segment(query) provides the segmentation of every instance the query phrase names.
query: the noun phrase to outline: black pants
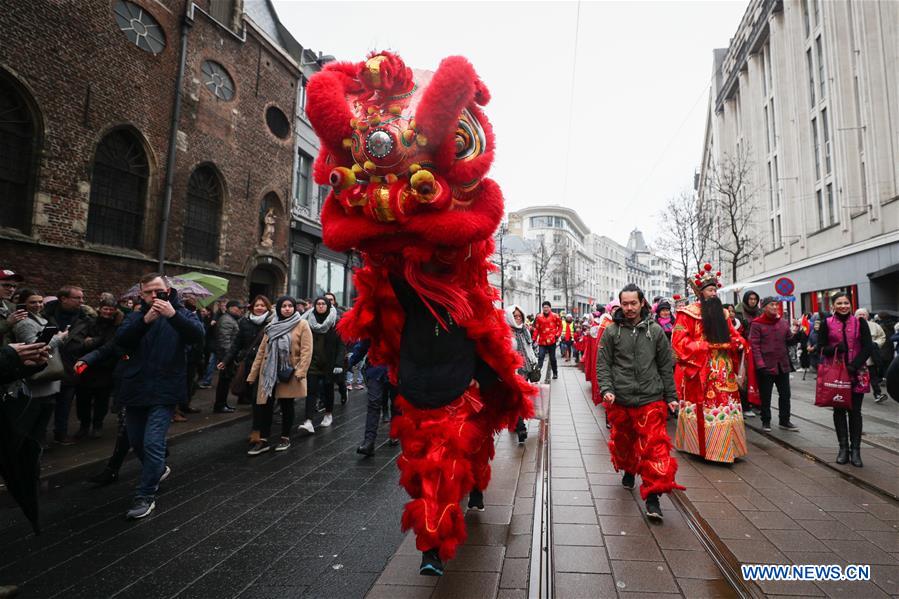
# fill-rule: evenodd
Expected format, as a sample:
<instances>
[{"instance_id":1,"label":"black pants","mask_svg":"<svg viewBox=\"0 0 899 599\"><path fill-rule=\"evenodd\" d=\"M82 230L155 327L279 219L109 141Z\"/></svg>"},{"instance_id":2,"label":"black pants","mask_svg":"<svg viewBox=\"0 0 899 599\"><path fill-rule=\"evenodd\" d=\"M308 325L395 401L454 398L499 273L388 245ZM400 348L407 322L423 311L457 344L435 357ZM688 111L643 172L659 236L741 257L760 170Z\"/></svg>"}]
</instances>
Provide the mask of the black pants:
<instances>
[{"instance_id":1,"label":"black pants","mask_svg":"<svg viewBox=\"0 0 899 599\"><path fill-rule=\"evenodd\" d=\"M55 408L55 395L48 397L39 398L40 405L38 417L35 422L31 432L31 436L44 446L46 440L48 425L53 416Z\"/></svg>"},{"instance_id":2,"label":"black pants","mask_svg":"<svg viewBox=\"0 0 899 599\"><path fill-rule=\"evenodd\" d=\"M397 393L396 388L381 377L369 377L365 377L367 396L367 411L364 438L365 443L376 441L380 418L382 414L393 413L393 401Z\"/></svg>"},{"instance_id":3,"label":"black pants","mask_svg":"<svg viewBox=\"0 0 899 599\"><path fill-rule=\"evenodd\" d=\"M539 346L538 357L538 369L542 371L544 359L548 353L549 356L550 366L554 376L557 376L558 372L556 353L556 344L545 346Z\"/></svg>"},{"instance_id":4,"label":"black pants","mask_svg":"<svg viewBox=\"0 0 899 599\"><path fill-rule=\"evenodd\" d=\"M254 429L259 430L261 439L269 439L272 425L274 406L276 402L274 398L270 396L266 404L253 403ZM295 405L294 398L281 398L276 401L280 404L281 412L281 437L289 438L295 418Z\"/></svg>"},{"instance_id":5,"label":"black pants","mask_svg":"<svg viewBox=\"0 0 899 599\"><path fill-rule=\"evenodd\" d=\"M102 428L102 424L105 417L108 412L112 387L90 388L81 386L76 389L76 405L77 415L82 429L88 429L92 427L98 430Z\"/></svg>"},{"instance_id":6,"label":"black pants","mask_svg":"<svg viewBox=\"0 0 899 599\"><path fill-rule=\"evenodd\" d=\"M834 408L833 413L834 424L838 439L841 445L845 443L848 436L850 447L859 450L862 432L862 418L861 409L864 395L859 393L852 393L853 406L852 409L840 408Z\"/></svg>"},{"instance_id":7,"label":"black pants","mask_svg":"<svg viewBox=\"0 0 899 599\"><path fill-rule=\"evenodd\" d=\"M771 420L771 404L773 388L776 386L779 397L778 405L779 409L779 420L780 424L785 425L790 422L790 402L791 392L790 387L789 372L784 372L774 375L766 371L759 370L757 374L759 390L761 402L761 417L763 424L770 424Z\"/></svg>"},{"instance_id":8,"label":"black pants","mask_svg":"<svg viewBox=\"0 0 899 599\"><path fill-rule=\"evenodd\" d=\"M334 382L331 376L312 374L307 374L307 394L305 406L305 419L311 420L316 413L316 404L321 396L327 414L332 413L334 404Z\"/></svg>"},{"instance_id":9,"label":"black pants","mask_svg":"<svg viewBox=\"0 0 899 599\"><path fill-rule=\"evenodd\" d=\"M230 387L234 374L227 369L220 371L220 372L215 394L215 399L214 408L220 408L225 406L230 393Z\"/></svg>"}]
</instances>

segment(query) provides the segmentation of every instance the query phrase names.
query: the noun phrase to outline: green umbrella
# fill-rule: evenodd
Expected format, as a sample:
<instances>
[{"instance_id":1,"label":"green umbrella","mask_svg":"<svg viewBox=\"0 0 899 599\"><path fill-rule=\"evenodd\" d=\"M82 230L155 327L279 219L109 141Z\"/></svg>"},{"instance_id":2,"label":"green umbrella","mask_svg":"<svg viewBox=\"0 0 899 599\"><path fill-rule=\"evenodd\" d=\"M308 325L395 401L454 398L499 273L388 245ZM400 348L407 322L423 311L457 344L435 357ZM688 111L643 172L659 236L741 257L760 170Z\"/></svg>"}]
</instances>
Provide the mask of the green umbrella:
<instances>
[{"instance_id":1,"label":"green umbrella","mask_svg":"<svg viewBox=\"0 0 899 599\"><path fill-rule=\"evenodd\" d=\"M196 272L190 272L178 275L182 279L191 280L200 284L212 293L209 297L197 298L198 305L205 307L211 304L219 298L225 295L228 291L229 281L225 278L219 276Z\"/></svg>"}]
</instances>

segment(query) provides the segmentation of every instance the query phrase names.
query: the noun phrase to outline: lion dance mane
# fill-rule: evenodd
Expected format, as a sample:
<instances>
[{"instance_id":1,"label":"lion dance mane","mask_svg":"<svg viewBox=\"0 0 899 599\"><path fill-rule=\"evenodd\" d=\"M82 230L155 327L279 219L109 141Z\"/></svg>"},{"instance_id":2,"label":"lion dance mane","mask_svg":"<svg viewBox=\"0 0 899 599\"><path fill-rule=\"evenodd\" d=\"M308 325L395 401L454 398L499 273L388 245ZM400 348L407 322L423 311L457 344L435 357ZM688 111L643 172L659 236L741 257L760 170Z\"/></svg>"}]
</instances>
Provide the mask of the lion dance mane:
<instances>
[{"instance_id":1,"label":"lion dance mane","mask_svg":"<svg viewBox=\"0 0 899 599\"><path fill-rule=\"evenodd\" d=\"M365 265L354 273L355 303L339 322L339 333L347 340L370 339L369 362L388 366L391 381L396 383L405 314L388 279L402 276L442 326L443 321L433 306L439 303L475 344L478 356L498 374L499 382L486 388L470 387L450 412L416 409L401 396L396 399L400 414L393 419L391 434L401 440L400 481L412 498L406 505L402 520L403 530L414 528L421 551L438 546L441 558L449 560L466 537L464 518L458 503L474 486L483 490L489 480L489 459L493 457L493 435L515 425L518 416L531 417L533 387L515 372L522 364L512 345L509 327L495 303L499 296L487 279L494 250L493 236L503 216L503 199L499 186L486 176L494 156L493 129L481 109L491 97L470 63L462 57L447 57L435 72L409 69L396 53L380 52L359 63L330 63L308 83L307 114L323 145L314 166L315 183L332 186L321 214L324 244L337 251L359 251Z\"/></svg>"}]
</instances>

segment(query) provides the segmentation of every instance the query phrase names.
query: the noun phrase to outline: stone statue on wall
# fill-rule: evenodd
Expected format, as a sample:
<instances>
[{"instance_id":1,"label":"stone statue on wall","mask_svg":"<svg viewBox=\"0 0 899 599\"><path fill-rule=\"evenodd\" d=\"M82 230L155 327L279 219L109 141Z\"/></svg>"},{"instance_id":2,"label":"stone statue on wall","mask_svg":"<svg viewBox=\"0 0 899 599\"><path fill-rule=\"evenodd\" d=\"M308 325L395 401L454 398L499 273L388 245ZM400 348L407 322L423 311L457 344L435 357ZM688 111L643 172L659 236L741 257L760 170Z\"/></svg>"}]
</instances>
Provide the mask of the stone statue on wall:
<instances>
[{"instance_id":1,"label":"stone statue on wall","mask_svg":"<svg viewBox=\"0 0 899 599\"><path fill-rule=\"evenodd\" d=\"M277 219L273 208L269 208L264 217L264 229L260 244L262 247L271 248L273 247L273 240L275 232L275 224Z\"/></svg>"}]
</instances>

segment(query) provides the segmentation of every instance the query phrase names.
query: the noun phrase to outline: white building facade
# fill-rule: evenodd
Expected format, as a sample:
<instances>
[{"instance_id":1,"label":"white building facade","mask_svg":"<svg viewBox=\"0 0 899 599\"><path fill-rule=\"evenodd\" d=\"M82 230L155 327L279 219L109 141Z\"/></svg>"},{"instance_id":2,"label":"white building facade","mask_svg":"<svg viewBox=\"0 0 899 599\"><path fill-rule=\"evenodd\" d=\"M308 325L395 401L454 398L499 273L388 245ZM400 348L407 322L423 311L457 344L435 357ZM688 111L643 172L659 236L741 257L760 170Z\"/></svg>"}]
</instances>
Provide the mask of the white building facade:
<instances>
[{"instance_id":1,"label":"white building facade","mask_svg":"<svg viewBox=\"0 0 899 599\"><path fill-rule=\"evenodd\" d=\"M725 291L755 290L761 295L775 295L774 280L786 276L796 283L797 310L810 311L829 308L828 296L835 290L849 291L855 304L876 310L899 308L899 40L899 3L893 1L803 0L751 0L729 48L714 51L714 74L697 190L702 206L713 206L712 179L716 166L728 157L745 156L751 171L747 209L752 211L751 233L759 248L739 263L734 274L720 255L715 261L729 283Z\"/></svg>"},{"instance_id":2,"label":"white building facade","mask_svg":"<svg viewBox=\"0 0 899 599\"><path fill-rule=\"evenodd\" d=\"M536 206L509 213L508 220L498 232L493 262L499 270L490 276L491 283L501 290L505 305L517 304L528 313L537 313L543 300L551 301L553 308L582 315L592 311L597 304L605 304L616 298L621 288L632 282L640 285L649 301L658 296L670 297L674 293L671 261L650 250L639 230L632 231L626 247L608 237L591 233L575 211L559 206Z\"/></svg>"}]
</instances>

